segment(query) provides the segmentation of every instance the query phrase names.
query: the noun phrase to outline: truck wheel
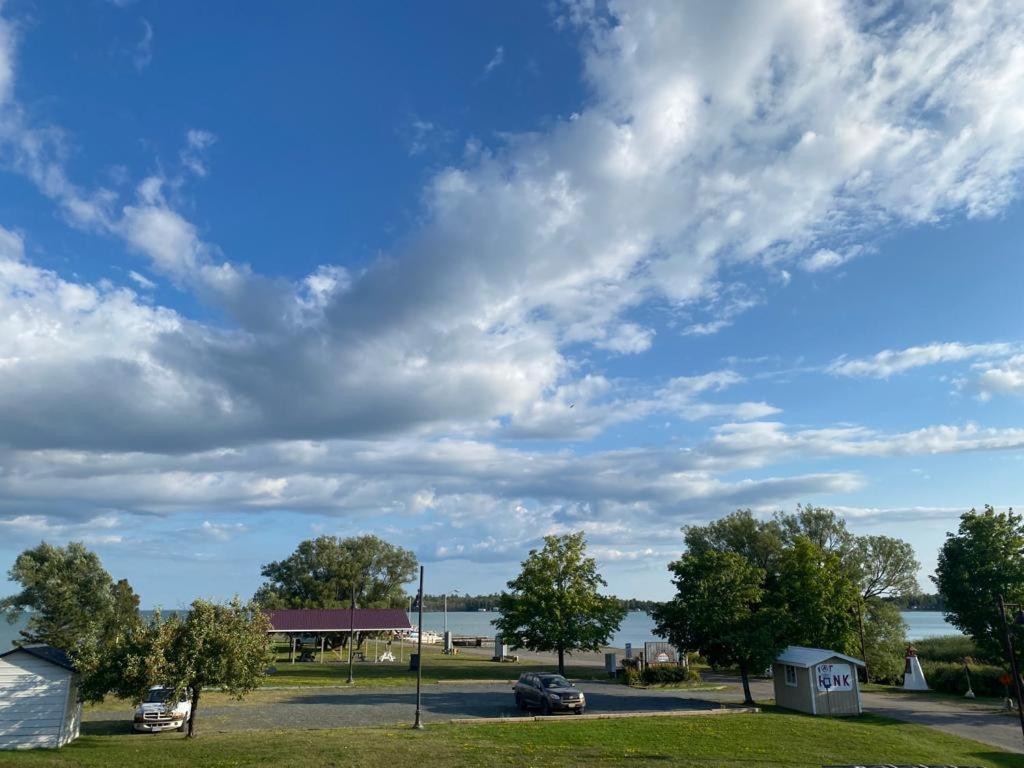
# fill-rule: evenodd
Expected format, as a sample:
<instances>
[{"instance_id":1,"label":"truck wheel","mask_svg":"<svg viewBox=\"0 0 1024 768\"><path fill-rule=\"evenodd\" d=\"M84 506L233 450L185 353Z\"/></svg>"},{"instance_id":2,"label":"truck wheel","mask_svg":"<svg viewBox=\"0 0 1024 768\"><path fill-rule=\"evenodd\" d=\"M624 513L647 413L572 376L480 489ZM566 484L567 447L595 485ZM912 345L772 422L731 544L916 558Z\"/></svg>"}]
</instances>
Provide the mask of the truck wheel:
<instances>
[{"instance_id":1,"label":"truck wheel","mask_svg":"<svg viewBox=\"0 0 1024 768\"><path fill-rule=\"evenodd\" d=\"M549 716L552 714L552 710L550 702L546 698L542 704L541 713L545 716Z\"/></svg>"},{"instance_id":2,"label":"truck wheel","mask_svg":"<svg viewBox=\"0 0 1024 768\"><path fill-rule=\"evenodd\" d=\"M183 721L182 723L176 730L181 733L185 732L187 728L187 721Z\"/></svg>"}]
</instances>

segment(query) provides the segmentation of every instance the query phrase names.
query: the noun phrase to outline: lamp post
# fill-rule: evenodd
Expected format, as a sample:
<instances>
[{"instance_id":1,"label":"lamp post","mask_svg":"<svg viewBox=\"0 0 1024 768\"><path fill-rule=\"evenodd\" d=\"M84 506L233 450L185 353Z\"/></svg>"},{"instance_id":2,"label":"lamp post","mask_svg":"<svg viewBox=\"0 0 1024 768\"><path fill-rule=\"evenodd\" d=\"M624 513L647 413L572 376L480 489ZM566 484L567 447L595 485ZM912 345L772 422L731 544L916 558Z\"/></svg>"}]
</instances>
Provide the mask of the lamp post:
<instances>
[{"instance_id":1,"label":"lamp post","mask_svg":"<svg viewBox=\"0 0 1024 768\"><path fill-rule=\"evenodd\" d=\"M354 684L353 669L353 658L354 628L354 612L356 603L355 592L355 586L353 583L350 607L350 622L348 644L348 684Z\"/></svg>"},{"instance_id":2,"label":"lamp post","mask_svg":"<svg viewBox=\"0 0 1024 768\"><path fill-rule=\"evenodd\" d=\"M998 597L998 604L1000 619L1007 651L1009 657L1016 695L1018 712L1022 733L1024 737L1024 703L1022 699L1021 681L1018 669L1015 652L1006 616L1006 604L1001 593ZM1014 624L1019 626L1024 625L1024 608L1019 604L1008 604L1013 608L1019 609L1014 620Z\"/></svg>"},{"instance_id":3,"label":"lamp post","mask_svg":"<svg viewBox=\"0 0 1024 768\"><path fill-rule=\"evenodd\" d=\"M418 601L418 629L417 652L417 670L416 703L414 729L423 729L423 725L421 721L421 686L423 661L422 652L423 624L423 598L424 566L420 565Z\"/></svg>"}]
</instances>

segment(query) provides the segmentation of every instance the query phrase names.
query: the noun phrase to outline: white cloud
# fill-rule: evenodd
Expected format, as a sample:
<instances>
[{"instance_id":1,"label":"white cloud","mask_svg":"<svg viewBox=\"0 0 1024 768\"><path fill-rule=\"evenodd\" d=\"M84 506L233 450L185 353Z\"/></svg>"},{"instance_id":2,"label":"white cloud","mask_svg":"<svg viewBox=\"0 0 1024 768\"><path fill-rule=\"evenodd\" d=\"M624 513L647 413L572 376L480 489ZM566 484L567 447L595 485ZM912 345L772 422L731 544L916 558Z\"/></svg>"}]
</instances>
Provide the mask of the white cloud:
<instances>
[{"instance_id":1,"label":"white cloud","mask_svg":"<svg viewBox=\"0 0 1024 768\"><path fill-rule=\"evenodd\" d=\"M997 394L1024 397L1024 355L1018 354L1000 362L978 364L974 365L975 373L975 384L979 392L979 396L985 400L990 399L992 395Z\"/></svg>"},{"instance_id":2,"label":"white cloud","mask_svg":"<svg viewBox=\"0 0 1024 768\"><path fill-rule=\"evenodd\" d=\"M841 255L834 250L826 249L819 249L801 262L801 266L805 271L812 272L819 272L828 270L839 266L846 262L849 257Z\"/></svg>"},{"instance_id":3,"label":"white cloud","mask_svg":"<svg viewBox=\"0 0 1024 768\"><path fill-rule=\"evenodd\" d=\"M601 522L607 552L633 552L619 526L634 522L667 536L689 515L856 490L865 480L853 472L829 470L772 476L752 472L794 457L834 458L1021 449L1021 430L948 425L892 434L859 427L796 429L765 420L779 411L769 403L715 401L720 390L741 383L734 372L678 378L642 389L607 377L588 358L595 348L625 354L642 352L663 339L636 319L651 305L699 320L682 329L691 335L718 331L762 297L730 283L729 274L832 265L854 246L890 229L956 216L994 216L1015 197L1024 154L1020 104L1024 104L1024 18L1012 2L895 6L883 20L833 1L726 4L667 2L611 3L605 16L586 3L573 6L590 92L580 113L534 134L508 136L435 173L424 191L423 228L359 272L324 265L294 282L256 273L235 253L230 261L187 216L162 175L145 178L129 201L106 189L85 190L68 179L60 130L32 125L14 99L13 27L0 21L0 155L83 229L120 236L151 268L217 311L223 322L206 324L144 303L130 290L76 282L26 262L21 236L0 229L0 427L6 455L0 465L0 508L12 515L87 516L109 509L161 514L222 508L388 514L422 520L424 534L453 531L449 552L480 559L513 552L545 530ZM583 453L515 450L482 441L518 437L574 440L653 415L734 419L694 446ZM994 357L1003 346L951 343L882 352L864 360L837 359L828 370L836 374L885 377L926 363ZM184 169L202 177L212 133L190 130L180 159ZM989 391L1015 391L1014 365L988 366L978 375Z\"/></svg>"},{"instance_id":4,"label":"white cloud","mask_svg":"<svg viewBox=\"0 0 1024 768\"><path fill-rule=\"evenodd\" d=\"M152 290L156 288L156 283L135 270L130 270L129 275L130 279L135 282L138 286L144 290Z\"/></svg>"},{"instance_id":5,"label":"white cloud","mask_svg":"<svg viewBox=\"0 0 1024 768\"><path fill-rule=\"evenodd\" d=\"M153 55L153 28L149 21L142 19L142 34L133 51L133 63L136 70L140 72L149 66L152 61Z\"/></svg>"},{"instance_id":6,"label":"white cloud","mask_svg":"<svg viewBox=\"0 0 1024 768\"><path fill-rule=\"evenodd\" d=\"M958 342L934 343L897 350L886 349L871 357L850 359L844 356L835 360L826 368L831 374L855 377L886 378L919 367L983 357L1000 357L1008 354L1018 347L1007 343L966 344Z\"/></svg>"},{"instance_id":7,"label":"white cloud","mask_svg":"<svg viewBox=\"0 0 1024 768\"><path fill-rule=\"evenodd\" d=\"M500 45L496 47L496 48L490 59L485 66L483 74L483 78L487 76L492 72L503 64L505 56L504 47Z\"/></svg>"},{"instance_id":8,"label":"white cloud","mask_svg":"<svg viewBox=\"0 0 1024 768\"><path fill-rule=\"evenodd\" d=\"M205 177L208 171L204 160L206 150L216 142L217 138L212 132L199 129L191 129L186 132L186 144L179 156L184 167L199 177Z\"/></svg>"}]
</instances>

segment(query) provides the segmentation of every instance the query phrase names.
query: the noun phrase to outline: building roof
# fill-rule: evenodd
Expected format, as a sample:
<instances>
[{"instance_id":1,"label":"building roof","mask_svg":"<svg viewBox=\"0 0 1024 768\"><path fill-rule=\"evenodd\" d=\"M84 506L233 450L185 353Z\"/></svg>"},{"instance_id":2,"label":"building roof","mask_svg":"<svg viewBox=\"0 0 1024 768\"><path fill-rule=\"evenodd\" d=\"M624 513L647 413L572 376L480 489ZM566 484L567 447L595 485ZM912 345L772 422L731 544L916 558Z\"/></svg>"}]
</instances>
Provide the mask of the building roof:
<instances>
[{"instance_id":1,"label":"building roof","mask_svg":"<svg viewBox=\"0 0 1024 768\"><path fill-rule=\"evenodd\" d=\"M286 609L265 611L274 632L348 632L351 626L356 631L377 631L408 630L412 629L407 613L402 609L355 609L350 617L350 609L340 608L338 609Z\"/></svg>"},{"instance_id":2,"label":"building roof","mask_svg":"<svg viewBox=\"0 0 1024 768\"><path fill-rule=\"evenodd\" d=\"M0 659L19 652L24 652L72 672L76 671L70 657L63 650L47 645L38 645L34 646L20 646L0 654Z\"/></svg>"},{"instance_id":3,"label":"building roof","mask_svg":"<svg viewBox=\"0 0 1024 768\"><path fill-rule=\"evenodd\" d=\"M838 658L861 667L866 666L863 661L832 650L794 646L789 646L776 658L776 662L803 668L809 668L833 658Z\"/></svg>"}]
</instances>

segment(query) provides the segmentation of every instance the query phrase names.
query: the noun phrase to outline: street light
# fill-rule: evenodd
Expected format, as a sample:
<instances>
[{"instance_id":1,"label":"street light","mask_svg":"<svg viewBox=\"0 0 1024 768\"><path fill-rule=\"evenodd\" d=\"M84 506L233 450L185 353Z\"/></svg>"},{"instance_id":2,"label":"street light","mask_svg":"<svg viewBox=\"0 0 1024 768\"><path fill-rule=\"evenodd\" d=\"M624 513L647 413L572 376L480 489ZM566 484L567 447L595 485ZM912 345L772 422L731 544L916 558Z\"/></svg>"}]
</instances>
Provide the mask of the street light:
<instances>
[{"instance_id":1,"label":"street light","mask_svg":"<svg viewBox=\"0 0 1024 768\"><path fill-rule=\"evenodd\" d=\"M1002 628L1011 667L1016 695L1018 713L1021 726L1022 736L1024 736L1024 702L1022 702L1022 694L1021 681L1018 669L1015 652L1006 616L1006 604L1001 593L998 597L998 606ZM1018 611L1014 619L1014 624L1018 626L1024 626L1024 607L1020 604L1010 604L1011 608L1016 607Z\"/></svg>"}]
</instances>

